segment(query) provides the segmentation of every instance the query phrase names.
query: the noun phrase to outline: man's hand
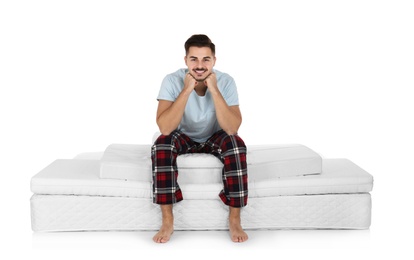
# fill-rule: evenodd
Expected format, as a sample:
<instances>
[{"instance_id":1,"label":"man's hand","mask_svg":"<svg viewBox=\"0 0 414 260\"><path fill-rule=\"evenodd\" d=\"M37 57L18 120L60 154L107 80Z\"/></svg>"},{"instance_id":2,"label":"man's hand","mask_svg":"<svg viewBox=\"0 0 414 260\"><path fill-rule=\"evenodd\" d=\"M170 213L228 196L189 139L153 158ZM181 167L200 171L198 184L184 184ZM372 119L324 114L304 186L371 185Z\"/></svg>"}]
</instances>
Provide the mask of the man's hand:
<instances>
[{"instance_id":1,"label":"man's hand","mask_svg":"<svg viewBox=\"0 0 414 260\"><path fill-rule=\"evenodd\" d=\"M188 89L190 91L194 90L194 89L198 82L195 79L192 75L188 72L185 77L184 80L184 89Z\"/></svg>"},{"instance_id":2,"label":"man's hand","mask_svg":"<svg viewBox=\"0 0 414 260\"><path fill-rule=\"evenodd\" d=\"M211 93L216 93L220 90L218 90L216 74L215 73L211 73L204 81L204 83L208 88Z\"/></svg>"}]
</instances>

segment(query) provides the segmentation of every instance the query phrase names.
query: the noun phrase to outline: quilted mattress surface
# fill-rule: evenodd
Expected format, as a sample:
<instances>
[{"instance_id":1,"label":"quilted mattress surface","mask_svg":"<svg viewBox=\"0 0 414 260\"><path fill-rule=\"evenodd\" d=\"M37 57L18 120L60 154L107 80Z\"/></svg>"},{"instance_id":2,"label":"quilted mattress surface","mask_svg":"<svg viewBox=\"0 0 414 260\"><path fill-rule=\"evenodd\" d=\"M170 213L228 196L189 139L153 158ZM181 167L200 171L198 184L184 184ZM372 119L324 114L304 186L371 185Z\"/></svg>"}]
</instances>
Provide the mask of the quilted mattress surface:
<instances>
[{"instance_id":1,"label":"quilted mattress surface","mask_svg":"<svg viewBox=\"0 0 414 260\"><path fill-rule=\"evenodd\" d=\"M313 174L319 174L322 169L322 157L306 146L298 144L287 144L285 145L254 145L248 146L247 153L247 162L250 180L262 180L274 177L280 177L295 176ZM101 160L100 177L105 178L122 179L142 181L151 181L151 145L117 144L111 144L106 149ZM221 174L223 165L219 159L212 155L208 154L185 154L177 157L177 165L180 173L188 173L188 177L184 181L189 181L192 183L208 183L214 181L216 182L221 180ZM198 175L193 178L189 173L194 173L196 169Z\"/></svg>"},{"instance_id":2,"label":"quilted mattress surface","mask_svg":"<svg viewBox=\"0 0 414 260\"><path fill-rule=\"evenodd\" d=\"M118 197L47 195L40 195L34 194L31 199L31 212L32 230L37 231L67 231L90 230L158 230L161 222L161 212L158 205L153 204L150 199ZM242 217L242 224L244 229L335 229L368 229L371 222L371 198L369 193L363 194L338 194L295 196L282 196L262 198L252 198L246 207L241 211ZM228 208L218 198L214 200L184 200L174 205L174 220L175 230L228 230Z\"/></svg>"},{"instance_id":3,"label":"quilted mattress surface","mask_svg":"<svg viewBox=\"0 0 414 260\"><path fill-rule=\"evenodd\" d=\"M151 181L141 181L114 179L106 179L100 178L100 160L82 159L57 159L37 174L31 180L31 191L36 194L61 195L111 196L118 197L151 198L152 192ZM287 177L276 177L264 180L256 180L249 178L249 198L271 197L285 195L335 194L348 193L363 193L372 191L373 179L371 175L348 159L323 159L322 168L322 173L318 175L311 175ZM220 180L212 179L207 183L192 182L195 176L190 176L191 173L183 171L179 173L178 181L182 190L184 198L190 200L207 199L217 199L218 193L223 188Z\"/></svg>"}]
</instances>

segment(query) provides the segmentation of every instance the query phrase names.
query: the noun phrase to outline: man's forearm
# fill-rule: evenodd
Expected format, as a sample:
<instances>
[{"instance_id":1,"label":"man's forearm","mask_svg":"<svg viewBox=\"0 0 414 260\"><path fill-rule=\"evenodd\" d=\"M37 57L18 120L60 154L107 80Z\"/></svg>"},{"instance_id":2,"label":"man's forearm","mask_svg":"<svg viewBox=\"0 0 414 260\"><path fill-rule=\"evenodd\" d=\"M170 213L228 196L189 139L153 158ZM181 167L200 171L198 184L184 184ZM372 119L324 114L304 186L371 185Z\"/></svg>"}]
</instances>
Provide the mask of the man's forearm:
<instances>
[{"instance_id":1,"label":"man's forearm","mask_svg":"<svg viewBox=\"0 0 414 260\"><path fill-rule=\"evenodd\" d=\"M242 119L238 106L234 106L229 107L226 102L222 96L220 92L218 92L213 94L214 106L215 104L216 111L216 115L218 122L220 126L226 133L230 135L233 135L238 134L237 133L242 121Z\"/></svg>"},{"instance_id":2,"label":"man's forearm","mask_svg":"<svg viewBox=\"0 0 414 260\"><path fill-rule=\"evenodd\" d=\"M163 135L168 135L177 128L180 123L184 113L185 107L189 97L189 93L183 91L173 103L164 107L161 103L158 110L162 110L157 113L158 114L157 119L157 124L160 130Z\"/></svg>"}]
</instances>

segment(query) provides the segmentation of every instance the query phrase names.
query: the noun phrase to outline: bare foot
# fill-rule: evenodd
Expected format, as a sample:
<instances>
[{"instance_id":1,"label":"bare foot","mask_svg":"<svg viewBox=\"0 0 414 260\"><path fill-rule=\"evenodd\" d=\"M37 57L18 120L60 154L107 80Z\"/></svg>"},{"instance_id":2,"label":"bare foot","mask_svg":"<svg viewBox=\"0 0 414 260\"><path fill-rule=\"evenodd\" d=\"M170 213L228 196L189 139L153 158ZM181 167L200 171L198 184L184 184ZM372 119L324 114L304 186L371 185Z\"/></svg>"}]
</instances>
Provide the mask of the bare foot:
<instances>
[{"instance_id":1,"label":"bare foot","mask_svg":"<svg viewBox=\"0 0 414 260\"><path fill-rule=\"evenodd\" d=\"M158 233L153 237L153 241L157 243L165 243L169 241L172 234L174 230L173 220L172 205L161 205L162 217L162 225Z\"/></svg>"},{"instance_id":2,"label":"bare foot","mask_svg":"<svg viewBox=\"0 0 414 260\"><path fill-rule=\"evenodd\" d=\"M236 208L230 207L229 226L230 235L233 242L244 242L248 240L248 235L244 231L242 227L241 226L240 212L240 208Z\"/></svg>"},{"instance_id":3,"label":"bare foot","mask_svg":"<svg viewBox=\"0 0 414 260\"><path fill-rule=\"evenodd\" d=\"M173 225L165 225L163 224L160 229L158 233L153 237L153 241L157 243L165 243L169 241L171 236L173 232Z\"/></svg>"}]
</instances>

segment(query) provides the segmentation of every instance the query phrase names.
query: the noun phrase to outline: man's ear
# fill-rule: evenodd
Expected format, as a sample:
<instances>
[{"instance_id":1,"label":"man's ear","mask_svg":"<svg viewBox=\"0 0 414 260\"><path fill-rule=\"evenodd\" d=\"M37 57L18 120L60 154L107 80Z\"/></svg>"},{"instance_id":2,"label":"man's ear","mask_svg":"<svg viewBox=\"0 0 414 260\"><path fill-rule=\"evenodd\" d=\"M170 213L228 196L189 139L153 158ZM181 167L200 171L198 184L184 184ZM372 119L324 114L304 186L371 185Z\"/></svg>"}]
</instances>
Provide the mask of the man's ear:
<instances>
[{"instance_id":1,"label":"man's ear","mask_svg":"<svg viewBox=\"0 0 414 260\"><path fill-rule=\"evenodd\" d=\"M187 67L187 56L184 56L184 60Z\"/></svg>"}]
</instances>

